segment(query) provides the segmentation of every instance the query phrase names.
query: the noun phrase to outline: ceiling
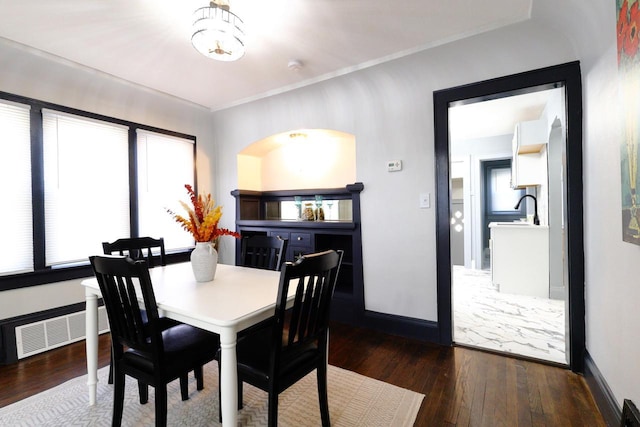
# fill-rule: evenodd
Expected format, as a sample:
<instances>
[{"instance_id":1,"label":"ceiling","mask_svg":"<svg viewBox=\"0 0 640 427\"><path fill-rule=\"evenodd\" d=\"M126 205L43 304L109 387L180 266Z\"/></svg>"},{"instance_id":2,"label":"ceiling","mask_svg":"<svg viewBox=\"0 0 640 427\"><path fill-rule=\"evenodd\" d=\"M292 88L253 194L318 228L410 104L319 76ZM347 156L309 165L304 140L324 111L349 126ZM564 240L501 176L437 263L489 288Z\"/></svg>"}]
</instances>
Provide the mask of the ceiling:
<instances>
[{"instance_id":1,"label":"ceiling","mask_svg":"<svg viewBox=\"0 0 640 427\"><path fill-rule=\"evenodd\" d=\"M231 10L244 20L247 34L245 56L236 62L219 62L200 55L191 45L191 17L194 10L207 5L207 1L181 0L0 0L0 37L23 49L41 51L77 66L98 70L129 82L203 106L213 111L279 93L377 64L472 35L529 19L532 0L403 0L399 2L378 0L230 0ZM290 70L287 65L291 59L299 60L303 67L297 71Z\"/></svg>"},{"instance_id":2,"label":"ceiling","mask_svg":"<svg viewBox=\"0 0 640 427\"><path fill-rule=\"evenodd\" d=\"M554 92L563 91L563 88L556 88L517 95L507 96L491 100L450 107L449 112L450 141L461 141L478 138L483 138L502 135L513 134L515 126L519 122L539 119L549 99Z\"/></svg>"}]
</instances>

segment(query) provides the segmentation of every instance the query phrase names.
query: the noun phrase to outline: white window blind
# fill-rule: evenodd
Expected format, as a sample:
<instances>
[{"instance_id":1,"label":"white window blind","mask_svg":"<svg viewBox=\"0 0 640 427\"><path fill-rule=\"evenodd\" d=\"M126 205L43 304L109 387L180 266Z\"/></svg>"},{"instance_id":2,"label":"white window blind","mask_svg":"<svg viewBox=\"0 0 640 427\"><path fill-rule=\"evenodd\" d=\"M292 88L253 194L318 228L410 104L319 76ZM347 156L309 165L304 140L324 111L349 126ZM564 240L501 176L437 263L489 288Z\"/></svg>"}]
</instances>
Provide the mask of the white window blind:
<instances>
[{"instance_id":1,"label":"white window blind","mask_svg":"<svg viewBox=\"0 0 640 427\"><path fill-rule=\"evenodd\" d=\"M155 238L164 237L166 250L180 249L194 246L194 241L191 235L180 227L167 212L167 208L183 216L187 214L178 202L183 201L190 205L184 184L194 185L194 141L142 130L137 131L138 171L139 231L140 236L147 236Z\"/></svg>"},{"instance_id":2,"label":"white window blind","mask_svg":"<svg viewBox=\"0 0 640 427\"><path fill-rule=\"evenodd\" d=\"M53 266L62 264L87 263L90 255L102 253L101 242L130 236L128 144L128 131L126 127L100 121L43 109L45 205L45 249L46 265Z\"/></svg>"},{"instance_id":3,"label":"white window blind","mask_svg":"<svg viewBox=\"0 0 640 427\"><path fill-rule=\"evenodd\" d=\"M0 211L0 234L2 242L0 246L0 275L33 271L33 246L31 172L30 111L29 106L2 101L0 105L0 199L3 207Z\"/></svg>"}]
</instances>

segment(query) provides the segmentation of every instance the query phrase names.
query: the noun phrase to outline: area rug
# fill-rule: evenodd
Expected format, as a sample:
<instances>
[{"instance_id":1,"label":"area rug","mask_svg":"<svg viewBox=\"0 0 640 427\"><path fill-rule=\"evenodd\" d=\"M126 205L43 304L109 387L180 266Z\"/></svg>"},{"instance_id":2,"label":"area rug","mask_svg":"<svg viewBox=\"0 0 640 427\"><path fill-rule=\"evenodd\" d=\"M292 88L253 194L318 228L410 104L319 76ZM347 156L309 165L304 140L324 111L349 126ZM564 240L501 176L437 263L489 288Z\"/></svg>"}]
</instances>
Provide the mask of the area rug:
<instances>
[{"instance_id":1,"label":"area rug","mask_svg":"<svg viewBox=\"0 0 640 427\"><path fill-rule=\"evenodd\" d=\"M331 422L333 426L413 426L424 395L376 380L333 366L328 367L328 390ZM87 375L73 379L54 388L0 409L0 426L111 426L113 389L107 382L108 368L101 368L98 373L97 405L88 406ZM196 427L203 426L219 426L218 418L217 367L216 362L205 365L205 389L198 393L193 375L189 376L190 400L180 401L179 381L172 382L168 388L168 425ZM321 426L318 401L316 376L314 371L279 396L279 426ZM154 426L154 388L149 388L149 404L139 405L137 385L133 379L127 377L123 421L123 426ZM267 422L267 394L245 383L244 390L244 408L238 412L238 424L242 426L264 426Z\"/></svg>"}]
</instances>

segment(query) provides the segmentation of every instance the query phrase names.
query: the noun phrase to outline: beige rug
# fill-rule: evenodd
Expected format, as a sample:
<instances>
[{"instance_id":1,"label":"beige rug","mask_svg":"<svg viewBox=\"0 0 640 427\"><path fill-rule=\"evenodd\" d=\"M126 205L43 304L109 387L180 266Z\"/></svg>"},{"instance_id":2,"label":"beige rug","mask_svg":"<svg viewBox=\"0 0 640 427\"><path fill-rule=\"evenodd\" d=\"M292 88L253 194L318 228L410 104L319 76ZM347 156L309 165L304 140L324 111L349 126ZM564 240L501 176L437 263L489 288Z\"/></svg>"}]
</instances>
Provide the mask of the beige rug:
<instances>
[{"instance_id":1,"label":"beige rug","mask_svg":"<svg viewBox=\"0 0 640 427\"><path fill-rule=\"evenodd\" d=\"M413 426L424 395L420 394L329 365L328 378L329 402L332 426ZM0 426L111 426L113 389L106 381L108 367L99 371L97 406L88 406L88 389L86 383L86 376L78 377L47 391L0 409ZM205 366L205 390L197 392L193 375L189 376L190 399L184 402L180 400L179 384L177 380L169 385L168 426L218 426L217 365L213 362ZM317 394L316 376L314 372L280 395L279 402L279 426L321 426ZM127 378L123 426L154 426L153 388L150 388L149 404L140 405L138 401L137 386L134 380ZM249 385L244 385L244 407L238 414L239 426L265 426L267 420L266 393Z\"/></svg>"}]
</instances>

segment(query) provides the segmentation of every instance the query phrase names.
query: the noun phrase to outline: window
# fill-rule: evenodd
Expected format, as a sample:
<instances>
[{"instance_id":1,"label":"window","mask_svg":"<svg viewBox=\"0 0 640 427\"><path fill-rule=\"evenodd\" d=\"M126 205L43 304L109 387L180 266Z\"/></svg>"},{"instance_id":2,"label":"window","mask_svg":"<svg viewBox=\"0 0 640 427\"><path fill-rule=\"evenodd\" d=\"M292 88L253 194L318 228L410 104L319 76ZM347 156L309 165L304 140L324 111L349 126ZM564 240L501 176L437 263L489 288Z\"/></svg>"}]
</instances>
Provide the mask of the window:
<instances>
[{"instance_id":1,"label":"window","mask_svg":"<svg viewBox=\"0 0 640 427\"><path fill-rule=\"evenodd\" d=\"M164 237L168 262L186 261L194 241L166 212L167 208L177 212L181 210L180 200L186 201L185 183L195 187L195 137L6 93L0 92L0 202L3 208L0 212L0 291L90 276L89 255L102 253L102 242L125 237L150 236L155 238Z\"/></svg>"},{"instance_id":2,"label":"window","mask_svg":"<svg viewBox=\"0 0 640 427\"><path fill-rule=\"evenodd\" d=\"M182 207L178 204L180 200L188 202L185 184L194 185L194 145L192 140L155 133L142 130L137 131L137 156L139 215L139 228L141 236L164 237L166 250L187 248L194 246L193 238L179 226L167 212L166 209L182 214Z\"/></svg>"},{"instance_id":3,"label":"window","mask_svg":"<svg viewBox=\"0 0 640 427\"><path fill-rule=\"evenodd\" d=\"M130 235L129 198L128 128L121 126L85 118L43 110L43 141L45 212L46 266L75 263L86 263L89 255L102 252L101 242L114 240L121 237Z\"/></svg>"},{"instance_id":4,"label":"window","mask_svg":"<svg viewBox=\"0 0 640 427\"><path fill-rule=\"evenodd\" d=\"M0 233L3 243L0 247L0 275L9 273L33 271L33 245L31 163L30 118L30 110L29 106L1 101L0 106L0 198L3 208L0 217Z\"/></svg>"}]
</instances>

